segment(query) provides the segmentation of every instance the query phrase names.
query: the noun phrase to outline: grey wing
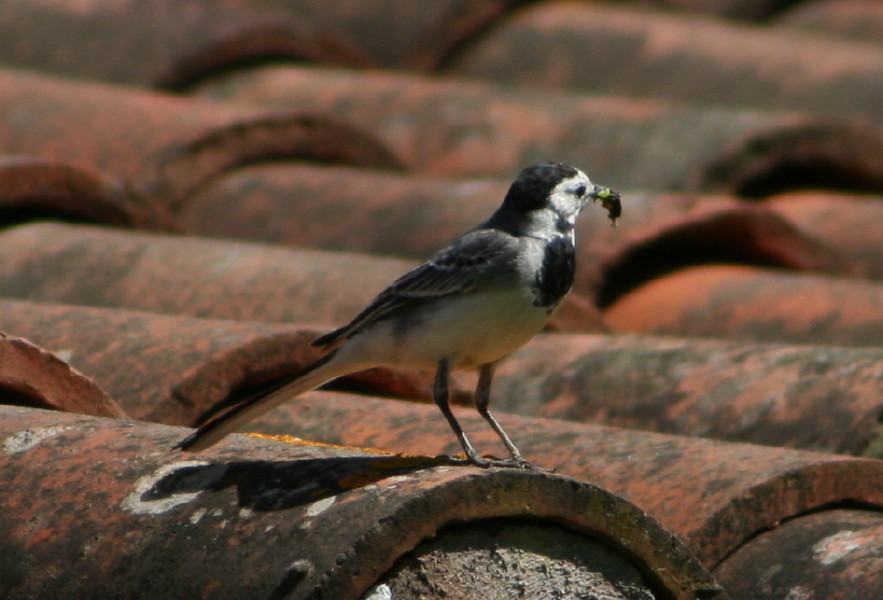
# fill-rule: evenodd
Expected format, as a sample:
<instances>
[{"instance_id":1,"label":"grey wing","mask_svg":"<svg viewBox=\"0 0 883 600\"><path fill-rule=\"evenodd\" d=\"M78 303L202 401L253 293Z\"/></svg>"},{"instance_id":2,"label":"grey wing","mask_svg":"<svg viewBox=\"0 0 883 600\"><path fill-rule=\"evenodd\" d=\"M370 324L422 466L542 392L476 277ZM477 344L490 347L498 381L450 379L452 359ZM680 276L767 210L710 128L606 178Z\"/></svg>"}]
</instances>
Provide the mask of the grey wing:
<instances>
[{"instance_id":1,"label":"grey wing","mask_svg":"<svg viewBox=\"0 0 883 600\"><path fill-rule=\"evenodd\" d=\"M318 346L328 346L354 335L367 326L402 310L406 310L437 298L469 292L488 275L489 270L507 261L507 257L515 257L519 242L515 237L495 229L478 229L459 237L448 247L438 252L426 262L402 276L382 292L358 315L347 325L317 338L312 344Z\"/></svg>"}]
</instances>

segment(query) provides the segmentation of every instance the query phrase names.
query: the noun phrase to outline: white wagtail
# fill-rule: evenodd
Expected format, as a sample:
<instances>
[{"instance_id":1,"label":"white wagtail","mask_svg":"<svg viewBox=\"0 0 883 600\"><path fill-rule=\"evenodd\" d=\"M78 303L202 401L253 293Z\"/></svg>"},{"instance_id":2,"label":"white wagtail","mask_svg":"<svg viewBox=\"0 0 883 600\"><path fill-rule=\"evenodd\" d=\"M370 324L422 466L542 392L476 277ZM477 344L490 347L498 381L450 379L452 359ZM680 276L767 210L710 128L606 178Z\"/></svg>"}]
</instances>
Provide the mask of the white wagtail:
<instances>
[{"instance_id":1,"label":"white wagtail","mask_svg":"<svg viewBox=\"0 0 883 600\"><path fill-rule=\"evenodd\" d=\"M504 464L530 466L488 409L495 365L541 331L572 285L575 273L574 223L577 216L590 200L601 200L614 224L621 211L619 193L593 184L583 172L569 165L546 163L525 168L511 186L500 208L484 223L457 238L423 264L397 279L347 325L318 338L312 343L330 351L290 381L266 395L251 397L204 424L177 447L193 452L207 448L262 413L299 394L315 388L339 376L379 366L437 370L433 390L435 400L472 463L480 465ZM449 374L452 369L479 369L479 378L474 397L476 408L505 444L512 458L504 461L483 459L472 446L449 407Z\"/></svg>"}]
</instances>

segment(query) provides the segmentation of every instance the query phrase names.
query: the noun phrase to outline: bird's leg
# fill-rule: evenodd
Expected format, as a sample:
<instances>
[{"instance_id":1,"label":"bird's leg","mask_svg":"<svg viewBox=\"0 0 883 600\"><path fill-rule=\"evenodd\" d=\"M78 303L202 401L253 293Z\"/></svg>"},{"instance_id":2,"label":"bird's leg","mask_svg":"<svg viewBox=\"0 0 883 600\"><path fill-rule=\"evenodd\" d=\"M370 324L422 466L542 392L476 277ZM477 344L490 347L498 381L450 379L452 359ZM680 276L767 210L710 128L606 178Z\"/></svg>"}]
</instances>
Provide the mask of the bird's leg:
<instances>
[{"instance_id":1,"label":"bird's leg","mask_svg":"<svg viewBox=\"0 0 883 600\"><path fill-rule=\"evenodd\" d=\"M533 468L532 464L523 457L518 449L508 436L489 410L491 385L496 366L495 362L480 366L479 378L474 397L474 401L477 411L491 426L500 438L512 456L511 461L500 461L496 464L505 464L527 468Z\"/></svg>"},{"instance_id":2,"label":"bird's leg","mask_svg":"<svg viewBox=\"0 0 883 600\"><path fill-rule=\"evenodd\" d=\"M491 462L484 458L480 457L468 439L452 412L449 405L449 389L448 389L450 370L450 363L448 359L443 359L439 361L433 388L434 400L437 405L446 418L450 426L457 436L469 460L473 463L479 466L490 466Z\"/></svg>"}]
</instances>

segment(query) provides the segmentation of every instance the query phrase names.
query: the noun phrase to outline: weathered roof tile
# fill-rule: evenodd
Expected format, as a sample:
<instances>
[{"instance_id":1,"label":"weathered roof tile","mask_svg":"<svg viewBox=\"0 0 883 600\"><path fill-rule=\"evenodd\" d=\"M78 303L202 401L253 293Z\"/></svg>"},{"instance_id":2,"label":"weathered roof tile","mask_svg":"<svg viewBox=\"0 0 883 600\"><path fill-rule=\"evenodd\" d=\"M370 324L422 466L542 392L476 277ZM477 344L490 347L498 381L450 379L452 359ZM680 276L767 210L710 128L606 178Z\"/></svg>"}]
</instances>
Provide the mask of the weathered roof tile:
<instances>
[{"instance_id":1,"label":"weathered roof tile","mask_svg":"<svg viewBox=\"0 0 883 600\"><path fill-rule=\"evenodd\" d=\"M316 356L309 344L317 332L299 326L185 318L139 312L25 302L1 299L0 329L28 339L42 347L64 356L68 363L86 375L110 395L131 417L175 424L193 424L202 412L231 400L242 387L298 371ZM84 391L73 388L63 393L72 397L58 403L58 408L89 412L75 408L88 400ZM19 387L32 387L39 391L43 384L38 370L22 370Z\"/></svg>"},{"instance_id":2,"label":"weathered roof tile","mask_svg":"<svg viewBox=\"0 0 883 600\"><path fill-rule=\"evenodd\" d=\"M504 361L496 370L494 405L501 410L525 415L581 421L645 430L840 453L879 456L879 417L883 410L883 400L878 393L883 385L883 349L760 344L732 340L623 335L542 334Z\"/></svg>"},{"instance_id":3,"label":"weathered roof tile","mask_svg":"<svg viewBox=\"0 0 883 600\"><path fill-rule=\"evenodd\" d=\"M449 63L445 73L542 86L564 86L640 97L655 96L696 103L801 110L863 118L879 124L883 123L883 105L879 100L879 82L883 76L883 49L877 45L831 39L784 28L759 28L690 15L640 10L619 3L550 1L537 3L511 14Z\"/></svg>"},{"instance_id":4,"label":"weathered roof tile","mask_svg":"<svg viewBox=\"0 0 883 600\"><path fill-rule=\"evenodd\" d=\"M726 598L714 581L679 540L630 503L595 486L548 473L441 466L447 462L425 457L392 456L324 445L286 444L242 439L204 456L184 456L171 448L184 432L177 428L0 406L0 482L4 490L4 533L0 569L17 576L4 579L4 591L16 596L141 597L218 596L222 597L359 598L379 582L394 590L410 572L454 596L471 578L451 579L399 560L412 552L431 555L433 547L446 555L462 550L463 532L480 555L517 558L507 565L470 556L467 560L489 574L482 584L509 589L509 578L529 580L537 576L532 561L567 573L542 577L542 594L551 580L573 596L641 590L640 597L669 597L675 600ZM71 548L76 549L76 569L71 568ZM430 549L421 545L427 538L436 538Z\"/></svg>"},{"instance_id":5,"label":"weathered roof tile","mask_svg":"<svg viewBox=\"0 0 883 600\"><path fill-rule=\"evenodd\" d=\"M883 521L878 510L870 510L846 505L842 508L833 507L825 511L796 516L762 532L739 549L715 570L715 574L734 597L752 598L758 600L773 600L787 594L797 598L801 594L810 595L828 600L850 600L878 595L883 587Z\"/></svg>"},{"instance_id":6,"label":"weathered roof tile","mask_svg":"<svg viewBox=\"0 0 883 600\"><path fill-rule=\"evenodd\" d=\"M883 506L883 461L661 434L583 424L497 414L527 458L563 474L591 481L631 500L685 540L707 567L714 568L756 533L789 518L845 502L857 502L876 507ZM459 444L435 406L314 391L268 414L251 429L273 433L285 432L325 442L373 446L399 452L436 454L460 452ZM479 451L505 452L496 435L474 410L465 408L454 411Z\"/></svg>"},{"instance_id":7,"label":"weathered roof tile","mask_svg":"<svg viewBox=\"0 0 883 600\"><path fill-rule=\"evenodd\" d=\"M244 169L206 187L197 195L189 199L180 215L180 227L191 234L250 239L286 244L359 252L388 254L423 259L457 235L485 220L498 207L510 183L504 180L435 178L345 167L302 165L296 168L266 166ZM713 260L797 270L844 274L857 272L852 253L840 257L836 244L823 244L762 203L741 202L733 198L678 193L656 194L625 192L626 212L620 228L612 228L601 212L589 210L577 222L578 274L574 291L605 306L629 290L670 271ZM863 227L872 233L874 224L868 221Z\"/></svg>"},{"instance_id":8,"label":"weathered roof tile","mask_svg":"<svg viewBox=\"0 0 883 600\"><path fill-rule=\"evenodd\" d=\"M126 414L114 400L92 380L73 368L61 358L23 338L12 336L0 330L0 404L18 404L105 417L126 418Z\"/></svg>"}]
</instances>

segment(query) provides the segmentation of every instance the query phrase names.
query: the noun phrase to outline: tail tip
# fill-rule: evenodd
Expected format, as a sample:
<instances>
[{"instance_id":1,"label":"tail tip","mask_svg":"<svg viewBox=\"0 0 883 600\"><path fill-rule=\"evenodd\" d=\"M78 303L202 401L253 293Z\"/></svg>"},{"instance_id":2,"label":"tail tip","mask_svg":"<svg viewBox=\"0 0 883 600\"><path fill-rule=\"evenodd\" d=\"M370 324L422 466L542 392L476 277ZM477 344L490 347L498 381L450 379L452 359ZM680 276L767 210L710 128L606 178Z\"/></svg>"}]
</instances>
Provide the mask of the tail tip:
<instances>
[{"instance_id":1,"label":"tail tip","mask_svg":"<svg viewBox=\"0 0 883 600\"><path fill-rule=\"evenodd\" d=\"M202 444L199 444L201 438L200 431L197 430L173 446L173 450L178 450L186 452L195 452L202 449Z\"/></svg>"}]
</instances>

